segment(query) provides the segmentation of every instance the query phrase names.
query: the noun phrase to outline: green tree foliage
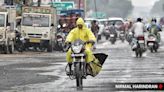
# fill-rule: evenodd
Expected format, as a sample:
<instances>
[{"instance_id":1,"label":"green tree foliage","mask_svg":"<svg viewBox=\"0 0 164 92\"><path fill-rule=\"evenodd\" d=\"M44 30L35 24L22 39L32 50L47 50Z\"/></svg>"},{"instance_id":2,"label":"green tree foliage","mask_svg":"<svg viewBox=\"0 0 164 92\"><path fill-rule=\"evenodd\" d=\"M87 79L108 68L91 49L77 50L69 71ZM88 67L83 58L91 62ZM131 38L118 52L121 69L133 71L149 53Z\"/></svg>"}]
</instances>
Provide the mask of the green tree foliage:
<instances>
[{"instance_id":1,"label":"green tree foliage","mask_svg":"<svg viewBox=\"0 0 164 92\"><path fill-rule=\"evenodd\" d=\"M133 9L132 2L129 0L96 0L97 11L105 12L107 15L108 16L122 17L126 17ZM95 8L94 0L87 0L87 10L91 10L91 8L94 12Z\"/></svg>"},{"instance_id":2,"label":"green tree foliage","mask_svg":"<svg viewBox=\"0 0 164 92\"><path fill-rule=\"evenodd\" d=\"M159 0L161 1L157 1L154 5L151 11L153 13L160 14L164 12L164 0Z\"/></svg>"}]
</instances>

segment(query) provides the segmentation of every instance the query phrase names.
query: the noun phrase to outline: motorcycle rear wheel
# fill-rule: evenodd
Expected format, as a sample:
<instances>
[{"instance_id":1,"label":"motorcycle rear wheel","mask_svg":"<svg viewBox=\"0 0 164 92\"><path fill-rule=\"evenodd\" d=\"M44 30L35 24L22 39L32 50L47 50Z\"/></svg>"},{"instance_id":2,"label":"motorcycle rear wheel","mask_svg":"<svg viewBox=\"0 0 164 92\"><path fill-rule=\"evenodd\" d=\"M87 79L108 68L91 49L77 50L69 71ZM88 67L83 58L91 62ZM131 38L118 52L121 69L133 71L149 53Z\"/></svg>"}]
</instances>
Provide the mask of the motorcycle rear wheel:
<instances>
[{"instance_id":1,"label":"motorcycle rear wheel","mask_svg":"<svg viewBox=\"0 0 164 92\"><path fill-rule=\"evenodd\" d=\"M139 51L139 56L141 59L142 55L142 51Z\"/></svg>"},{"instance_id":2,"label":"motorcycle rear wheel","mask_svg":"<svg viewBox=\"0 0 164 92\"><path fill-rule=\"evenodd\" d=\"M151 53L153 53L153 48L150 48Z\"/></svg>"}]
</instances>

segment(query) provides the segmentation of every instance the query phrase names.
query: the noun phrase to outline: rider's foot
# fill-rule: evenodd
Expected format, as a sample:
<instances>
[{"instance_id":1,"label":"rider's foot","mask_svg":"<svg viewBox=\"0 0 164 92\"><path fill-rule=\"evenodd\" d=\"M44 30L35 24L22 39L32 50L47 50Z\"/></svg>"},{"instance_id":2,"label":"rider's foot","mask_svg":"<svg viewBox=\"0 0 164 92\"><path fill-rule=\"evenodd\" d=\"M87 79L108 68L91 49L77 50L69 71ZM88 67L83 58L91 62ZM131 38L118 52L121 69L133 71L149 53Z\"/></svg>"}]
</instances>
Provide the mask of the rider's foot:
<instances>
[{"instance_id":1,"label":"rider's foot","mask_svg":"<svg viewBox=\"0 0 164 92\"><path fill-rule=\"evenodd\" d=\"M66 73L68 76L73 75L73 71L70 71Z\"/></svg>"}]
</instances>

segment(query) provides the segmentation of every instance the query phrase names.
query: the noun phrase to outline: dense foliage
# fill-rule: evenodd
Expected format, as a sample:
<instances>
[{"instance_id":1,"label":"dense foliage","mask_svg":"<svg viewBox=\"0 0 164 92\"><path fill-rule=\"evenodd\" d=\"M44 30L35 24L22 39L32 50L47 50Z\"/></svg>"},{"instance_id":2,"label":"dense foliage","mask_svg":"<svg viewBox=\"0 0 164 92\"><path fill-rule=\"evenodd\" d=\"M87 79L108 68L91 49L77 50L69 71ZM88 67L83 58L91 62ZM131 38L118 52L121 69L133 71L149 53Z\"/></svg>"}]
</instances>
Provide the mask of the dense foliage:
<instances>
[{"instance_id":1,"label":"dense foliage","mask_svg":"<svg viewBox=\"0 0 164 92\"><path fill-rule=\"evenodd\" d=\"M97 8L96 6L98 12L101 12L99 11L106 13L107 16L123 17L126 17L133 9L132 2L128 0L96 0L96 4ZM91 10L95 11L96 9L95 10L95 5L94 0L87 0L87 9L88 11Z\"/></svg>"}]
</instances>

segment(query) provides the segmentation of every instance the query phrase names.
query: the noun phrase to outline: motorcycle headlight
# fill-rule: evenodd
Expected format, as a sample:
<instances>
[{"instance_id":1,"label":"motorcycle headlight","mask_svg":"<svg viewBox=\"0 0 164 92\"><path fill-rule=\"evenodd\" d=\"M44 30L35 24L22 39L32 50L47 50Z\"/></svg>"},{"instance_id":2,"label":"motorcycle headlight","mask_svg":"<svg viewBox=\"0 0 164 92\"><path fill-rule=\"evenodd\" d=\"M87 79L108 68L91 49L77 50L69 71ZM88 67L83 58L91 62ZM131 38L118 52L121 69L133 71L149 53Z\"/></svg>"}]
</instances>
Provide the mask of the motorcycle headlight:
<instances>
[{"instance_id":1,"label":"motorcycle headlight","mask_svg":"<svg viewBox=\"0 0 164 92\"><path fill-rule=\"evenodd\" d=\"M83 45L77 45L79 46L72 45L72 51L75 53L80 53L83 47Z\"/></svg>"}]
</instances>

